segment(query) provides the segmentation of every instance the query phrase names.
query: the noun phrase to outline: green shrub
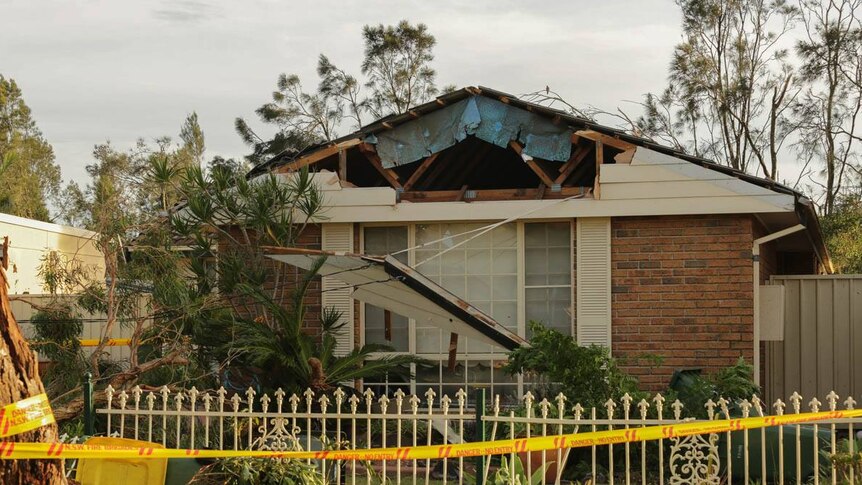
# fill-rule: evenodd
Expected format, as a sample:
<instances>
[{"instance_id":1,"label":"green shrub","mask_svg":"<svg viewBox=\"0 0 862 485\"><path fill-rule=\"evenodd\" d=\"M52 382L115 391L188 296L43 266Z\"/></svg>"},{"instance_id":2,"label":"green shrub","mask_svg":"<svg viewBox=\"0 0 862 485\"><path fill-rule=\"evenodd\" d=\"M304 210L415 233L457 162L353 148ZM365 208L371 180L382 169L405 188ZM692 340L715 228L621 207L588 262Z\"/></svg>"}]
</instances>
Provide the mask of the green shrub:
<instances>
[{"instance_id":1,"label":"green shrub","mask_svg":"<svg viewBox=\"0 0 862 485\"><path fill-rule=\"evenodd\" d=\"M511 352L505 370L511 374L524 373L527 380L531 379L540 383L536 388L541 397L551 399L560 391L571 400L570 406L576 401L586 408L595 407L603 410L603 405L609 398L618 399L627 392L633 395L637 393L637 384L635 379L621 370L607 348L594 345L581 347L572 337L551 329L547 329L539 323L530 322L530 328L532 333L531 346L519 348Z\"/></svg>"},{"instance_id":2,"label":"green shrub","mask_svg":"<svg viewBox=\"0 0 862 485\"><path fill-rule=\"evenodd\" d=\"M237 485L299 485L303 484L322 485L324 482L320 473L315 467L305 464L303 461L283 458L224 458L217 461L201 469L195 476L190 483L196 485L214 485L218 484Z\"/></svg>"},{"instance_id":3,"label":"green shrub","mask_svg":"<svg viewBox=\"0 0 862 485\"><path fill-rule=\"evenodd\" d=\"M41 354L48 358L51 362L44 373L43 378L48 394L53 397L63 393L77 385L86 369L86 363L81 350L80 337L83 330L83 322L73 306L58 301L53 303L49 306L41 309L30 318L34 329L33 347Z\"/></svg>"},{"instance_id":4,"label":"green shrub","mask_svg":"<svg viewBox=\"0 0 862 485\"><path fill-rule=\"evenodd\" d=\"M686 416L691 417L706 418L708 414L704 405L709 399L716 401L721 397L731 402L731 414L739 414L738 405L743 399L750 399L759 392L759 388L753 379L753 366L740 357L735 364L710 375L699 375L687 380L685 384L669 390L665 395L670 402L677 398L683 403ZM763 411L768 413L768 409Z\"/></svg>"}]
</instances>

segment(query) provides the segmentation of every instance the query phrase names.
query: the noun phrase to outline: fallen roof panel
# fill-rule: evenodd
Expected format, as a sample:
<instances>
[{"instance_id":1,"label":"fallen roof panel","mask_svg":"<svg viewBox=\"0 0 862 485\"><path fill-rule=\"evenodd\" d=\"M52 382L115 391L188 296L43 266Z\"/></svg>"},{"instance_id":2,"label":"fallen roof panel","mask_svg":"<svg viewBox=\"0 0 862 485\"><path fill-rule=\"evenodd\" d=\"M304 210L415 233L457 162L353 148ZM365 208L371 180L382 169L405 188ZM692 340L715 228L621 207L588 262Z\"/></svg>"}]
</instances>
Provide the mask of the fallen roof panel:
<instances>
[{"instance_id":1,"label":"fallen roof panel","mask_svg":"<svg viewBox=\"0 0 862 485\"><path fill-rule=\"evenodd\" d=\"M510 350L527 345L526 341L486 314L433 282L414 269L391 256L378 257L348 253L290 248L270 247L264 249L269 257L306 270L310 268L321 258L326 258L319 271L319 275L335 278L354 288L352 297L416 320L471 339Z\"/></svg>"}]
</instances>

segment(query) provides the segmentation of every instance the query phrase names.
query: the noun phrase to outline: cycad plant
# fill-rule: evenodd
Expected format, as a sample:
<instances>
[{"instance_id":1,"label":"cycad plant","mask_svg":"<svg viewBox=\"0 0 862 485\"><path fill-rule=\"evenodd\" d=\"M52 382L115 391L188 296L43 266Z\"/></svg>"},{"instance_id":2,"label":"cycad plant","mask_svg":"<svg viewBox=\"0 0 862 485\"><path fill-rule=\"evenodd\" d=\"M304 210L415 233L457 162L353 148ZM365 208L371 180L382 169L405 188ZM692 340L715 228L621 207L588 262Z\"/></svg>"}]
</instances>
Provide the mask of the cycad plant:
<instances>
[{"instance_id":1,"label":"cycad plant","mask_svg":"<svg viewBox=\"0 0 862 485\"><path fill-rule=\"evenodd\" d=\"M365 344L342 356L335 356L337 334L353 330L341 320L341 313L325 307L321 313L321 335L317 337L302 330L308 316L305 298L309 287L326 258L320 258L304 276L294 291L288 305L280 305L257 286L244 285L241 292L251 297L258 308L264 309L265 314L234 319L232 323L233 341L227 344L225 349L232 362L259 369L258 376L263 386L270 389L281 388L288 392L300 393L309 388L318 394L330 391L342 384L350 384L359 379L379 378L386 375L404 377L409 373L409 365L418 360L411 355L376 355L393 350L388 346L377 344Z\"/></svg>"}]
</instances>

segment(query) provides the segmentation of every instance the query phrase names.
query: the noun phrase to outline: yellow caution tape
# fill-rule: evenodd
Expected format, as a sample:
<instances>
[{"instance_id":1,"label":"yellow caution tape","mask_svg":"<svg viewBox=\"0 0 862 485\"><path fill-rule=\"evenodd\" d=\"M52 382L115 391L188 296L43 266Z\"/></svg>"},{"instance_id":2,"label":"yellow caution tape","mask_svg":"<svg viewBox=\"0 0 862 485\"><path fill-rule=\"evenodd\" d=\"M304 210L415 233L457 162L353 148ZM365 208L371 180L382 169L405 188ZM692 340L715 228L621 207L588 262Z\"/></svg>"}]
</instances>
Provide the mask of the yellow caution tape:
<instances>
[{"instance_id":1,"label":"yellow caution tape","mask_svg":"<svg viewBox=\"0 0 862 485\"><path fill-rule=\"evenodd\" d=\"M107 339L106 346L129 346L132 340L128 338L119 338L117 339ZM95 347L100 344L101 340L97 339L81 339L79 344L83 347Z\"/></svg>"},{"instance_id":2,"label":"yellow caution tape","mask_svg":"<svg viewBox=\"0 0 862 485\"><path fill-rule=\"evenodd\" d=\"M48 424L54 423L54 419L48 399L45 393L13 403L0 409L0 437L6 437L18 434L35 429Z\"/></svg>"},{"instance_id":3,"label":"yellow caution tape","mask_svg":"<svg viewBox=\"0 0 862 485\"><path fill-rule=\"evenodd\" d=\"M862 417L862 409L723 420L692 422L668 425L563 435L445 445L352 450L301 451L293 452L171 449L56 443L24 443L0 442L0 459L91 458L105 459L144 458L184 458L188 457L211 458L235 457L346 460L392 460L436 459L493 455L594 446L663 439L701 434L709 434L793 424L813 423L818 421Z\"/></svg>"}]
</instances>

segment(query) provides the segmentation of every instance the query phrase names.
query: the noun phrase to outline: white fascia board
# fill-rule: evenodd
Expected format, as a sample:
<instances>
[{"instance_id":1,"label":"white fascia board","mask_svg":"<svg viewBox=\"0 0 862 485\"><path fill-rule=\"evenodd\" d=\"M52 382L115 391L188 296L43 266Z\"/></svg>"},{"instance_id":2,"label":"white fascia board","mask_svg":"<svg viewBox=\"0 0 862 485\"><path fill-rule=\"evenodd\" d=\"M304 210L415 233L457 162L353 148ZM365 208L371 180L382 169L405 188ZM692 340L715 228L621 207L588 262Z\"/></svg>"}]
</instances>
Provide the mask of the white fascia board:
<instances>
[{"instance_id":1,"label":"white fascia board","mask_svg":"<svg viewBox=\"0 0 862 485\"><path fill-rule=\"evenodd\" d=\"M792 212L794 208L793 196L779 194L769 196L678 198L611 200L579 199L566 201L558 200L456 202L406 202L382 206L332 206L327 207L320 222L410 222L503 220L523 213L523 220L538 220L552 218L604 217L683 215L776 213Z\"/></svg>"}]
</instances>

